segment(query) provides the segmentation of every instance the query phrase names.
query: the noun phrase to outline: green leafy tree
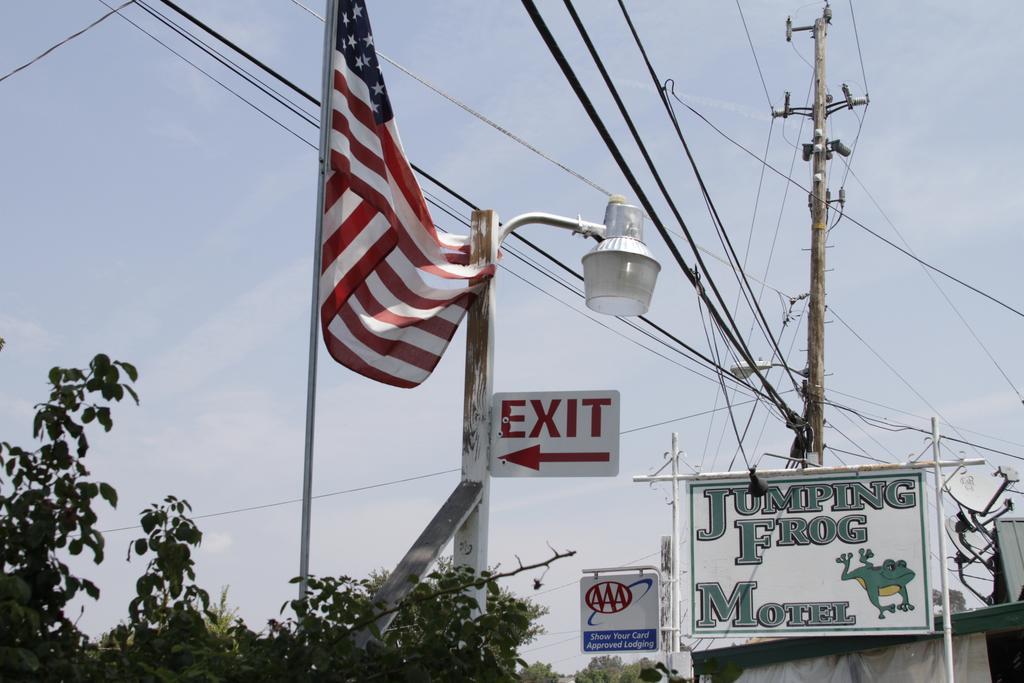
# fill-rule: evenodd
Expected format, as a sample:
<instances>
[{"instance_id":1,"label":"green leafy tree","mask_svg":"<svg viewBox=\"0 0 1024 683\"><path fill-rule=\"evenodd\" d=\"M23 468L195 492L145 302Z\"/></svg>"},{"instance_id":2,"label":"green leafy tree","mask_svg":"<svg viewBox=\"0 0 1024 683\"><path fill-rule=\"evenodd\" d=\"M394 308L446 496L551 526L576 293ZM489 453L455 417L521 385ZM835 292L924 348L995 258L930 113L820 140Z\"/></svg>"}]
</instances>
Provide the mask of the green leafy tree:
<instances>
[{"instance_id":1,"label":"green leafy tree","mask_svg":"<svg viewBox=\"0 0 1024 683\"><path fill-rule=\"evenodd\" d=\"M104 538L95 527L97 517L92 505L98 496L116 507L116 491L108 484L89 481L85 458L89 447L84 426L95 421L107 432L113 427L109 405L128 396L138 401L135 391L121 377L133 383L138 376L134 367L99 354L91 361L88 370L53 368L48 377L51 388L48 402L37 405L32 434L40 443L37 448L24 448L0 441L0 575L0 678L7 680L38 679L41 669L49 677L62 680L80 680L87 674L77 654L84 648L84 637L65 612L69 602L82 592L96 600L100 593L93 581L75 576L62 558L64 554L77 555L87 552L97 564L104 560Z\"/></svg>"},{"instance_id":2,"label":"green leafy tree","mask_svg":"<svg viewBox=\"0 0 1024 683\"><path fill-rule=\"evenodd\" d=\"M593 657L586 668L576 673L574 678L577 683L638 683L642 681L660 681L664 680L679 681L684 679L677 677L668 677L669 672L662 663L645 658L631 664L625 664L620 656L610 655Z\"/></svg>"},{"instance_id":3,"label":"green leafy tree","mask_svg":"<svg viewBox=\"0 0 1024 683\"><path fill-rule=\"evenodd\" d=\"M962 592L955 589L949 589L950 609L951 615L961 612L966 611L967 607L965 596ZM940 616L942 612L942 595L941 590L933 589L932 593L933 613Z\"/></svg>"},{"instance_id":4,"label":"green leafy tree","mask_svg":"<svg viewBox=\"0 0 1024 683\"><path fill-rule=\"evenodd\" d=\"M524 683L557 683L562 676L558 673L554 671L551 664L538 662L522 667L519 673L520 680Z\"/></svg>"},{"instance_id":5,"label":"green leafy tree","mask_svg":"<svg viewBox=\"0 0 1024 683\"><path fill-rule=\"evenodd\" d=\"M533 642L545 630L538 621L549 613L549 608L526 598L520 598L506 588L499 586L497 592L489 596L487 602L488 611L500 614L516 613L525 615L526 623L521 628L515 625L522 623L517 617L505 625L512 629L512 634L517 642L517 648ZM434 605L426 606L410 605L408 609L404 610L396 616L389 630L396 635L394 645L399 646L422 639L422 609L433 609ZM391 573L387 570L382 568L370 572L368 586L372 593L376 593L388 578ZM453 573L454 567L451 557L445 557L438 561L436 572L441 576L449 576ZM432 588L438 588L437 584L429 579L427 585Z\"/></svg>"},{"instance_id":6,"label":"green leafy tree","mask_svg":"<svg viewBox=\"0 0 1024 683\"><path fill-rule=\"evenodd\" d=\"M229 586L222 586L217 603L207 610L207 628L213 632L222 635L228 635L232 627L238 619L238 609L230 606L228 602L228 598Z\"/></svg>"},{"instance_id":7,"label":"green leafy tree","mask_svg":"<svg viewBox=\"0 0 1024 683\"><path fill-rule=\"evenodd\" d=\"M594 656L588 663L587 667L575 674L575 680L579 683L617 683L625 665L621 657L614 655Z\"/></svg>"},{"instance_id":8,"label":"green leafy tree","mask_svg":"<svg viewBox=\"0 0 1024 683\"><path fill-rule=\"evenodd\" d=\"M69 601L81 592L98 599L99 589L87 579L74 575L62 558L87 552L97 564L104 559L104 539L96 528L95 498L117 505L116 491L107 484L90 481L83 461L88 451L86 425L95 422L108 432L112 426L110 403L136 396L129 383L138 377L134 367L97 355L86 370L53 368L49 402L38 405L33 434L42 442L34 451L0 442L0 680L7 681L316 681L513 681L522 662L516 654L519 646L538 632L533 621L543 610L502 590L497 580L546 565L572 552L508 572L474 574L466 568L441 569L417 584L401 604L387 608L372 601L374 582L343 577L310 577L308 597L282 606L282 617L258 632L249 629L227 606L225 589L216 605L196 581L194 552L203 539L186 501L170 496L140 513L143 535L129 545L128 556L145 563L125 621L91 643L64 613ZM395 613L397 627L381 635L373 624L385 613ZM489 611L481 614L472 593L486 588ZM375 637L366 648L357 646L357 635L366 632Z\"/></svg>"}]
</instances>

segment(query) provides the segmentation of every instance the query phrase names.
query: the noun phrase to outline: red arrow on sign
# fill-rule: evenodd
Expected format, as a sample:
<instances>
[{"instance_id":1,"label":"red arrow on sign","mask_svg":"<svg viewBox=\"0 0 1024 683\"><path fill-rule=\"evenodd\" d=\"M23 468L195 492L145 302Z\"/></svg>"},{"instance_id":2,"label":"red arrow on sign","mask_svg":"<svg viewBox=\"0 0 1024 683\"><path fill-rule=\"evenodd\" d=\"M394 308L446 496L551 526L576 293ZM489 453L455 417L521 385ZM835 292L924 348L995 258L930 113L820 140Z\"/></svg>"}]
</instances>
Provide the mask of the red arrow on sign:
<instances>
[{"instance_id":1,"label":"red arrow on sign","mask_svg":"<svg viewBox=\"0 0 1024 683\"><path fill-rule=\"evenodd\" d=\"M499 457L498 459L539 471L541 463L552 462L574 463L593 462L608 462L611 455L607 452L600 453L596 452L588 453L542 453L539 444L537 444Z\"/></svg>"}]
</instances>

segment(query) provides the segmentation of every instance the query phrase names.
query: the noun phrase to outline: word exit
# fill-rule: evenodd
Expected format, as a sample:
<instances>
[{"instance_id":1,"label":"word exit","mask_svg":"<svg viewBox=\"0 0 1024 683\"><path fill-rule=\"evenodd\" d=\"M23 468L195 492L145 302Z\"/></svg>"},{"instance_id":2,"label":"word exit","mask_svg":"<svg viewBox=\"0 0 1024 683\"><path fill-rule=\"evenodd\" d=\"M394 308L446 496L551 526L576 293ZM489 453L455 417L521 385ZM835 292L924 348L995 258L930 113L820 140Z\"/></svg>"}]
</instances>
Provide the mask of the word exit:
<instances>
[{"instance_id":1,"label":"word exit","mask_svg":"<svg viewBox=\"0 0 1024 683\"><path fill-rule=\"evenodd\" d=\"M537 438L544 435L554 438L574 438L579 435L580 423L580 407L584 409L582 430L592 437L602 437L602 408L611 406L612 400L609 396L596 398L554 398L546 401L542 399L502 399L500 403L501 431L501 438Z\"/></svg>"},{"instance_id":2,"label":"word exit","mask_svg":"<svg viewBox=\"0 0 1024 683\"><path fill-rule=\"evenodd\" d=\"M491 475L497 477L529 477L614 476L618 474L619 434L619 395L616 390L601 391L504 393L495 394L492 403L492 431L490 465Z\"/></svg>"}]
</instances>

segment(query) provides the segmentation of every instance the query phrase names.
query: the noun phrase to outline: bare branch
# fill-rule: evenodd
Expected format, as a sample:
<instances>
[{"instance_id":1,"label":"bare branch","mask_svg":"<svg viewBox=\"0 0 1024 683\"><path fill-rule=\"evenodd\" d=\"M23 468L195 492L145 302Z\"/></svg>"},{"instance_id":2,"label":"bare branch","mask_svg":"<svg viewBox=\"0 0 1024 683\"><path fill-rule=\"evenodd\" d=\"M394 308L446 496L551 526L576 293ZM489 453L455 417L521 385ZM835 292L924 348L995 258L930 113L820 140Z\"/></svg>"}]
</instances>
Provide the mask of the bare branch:
<instances>
[{"instance_id":1,"label":"bare branch","mask_svg":"<svg viewBox=\"0 0 1024 683\"><path fill-rule=\"evenodd\" d=\"M553 555L546 560L527 565L523 565L521 561L516 569L493 574L484 573L473 579L445 589L439 589L427 594L413 598L407 598L392 606L354 623L344 631L353 632L367 627L382 617L402 610L409 606L430 601L442 596L462 593L471 588L481 587L489 583L514 576L518 574L543 567L547 570L556 561L576 555L576 551L570 550L563 552L556 551L552 547Z\"/></svg>"}]
</instances>

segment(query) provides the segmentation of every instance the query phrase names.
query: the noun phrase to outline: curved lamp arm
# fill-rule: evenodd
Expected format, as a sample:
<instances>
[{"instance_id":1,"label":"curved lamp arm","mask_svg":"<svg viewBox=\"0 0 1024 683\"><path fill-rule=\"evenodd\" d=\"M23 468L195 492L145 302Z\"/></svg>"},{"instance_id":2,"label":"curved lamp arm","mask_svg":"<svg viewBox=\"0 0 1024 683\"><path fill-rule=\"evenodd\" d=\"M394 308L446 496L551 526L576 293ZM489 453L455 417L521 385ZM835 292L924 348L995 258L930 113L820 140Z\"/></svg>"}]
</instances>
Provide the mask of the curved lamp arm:
<instances>
[{"instance_id":1,"label":"curved lamp arm","mask_svg":"<svg viewBox=\"0 0 1024 683\"><path fill-rule=\"evenodd\" d=\"M540 212L530 212L514 217L502 225L498 236L499 245L513 232L520 227L529 224L543 224L568 230L586 236L595 236L603 238L606 233L606 225L586 221L579 217L571 218Z\"/></svg>"}]
</instances>

